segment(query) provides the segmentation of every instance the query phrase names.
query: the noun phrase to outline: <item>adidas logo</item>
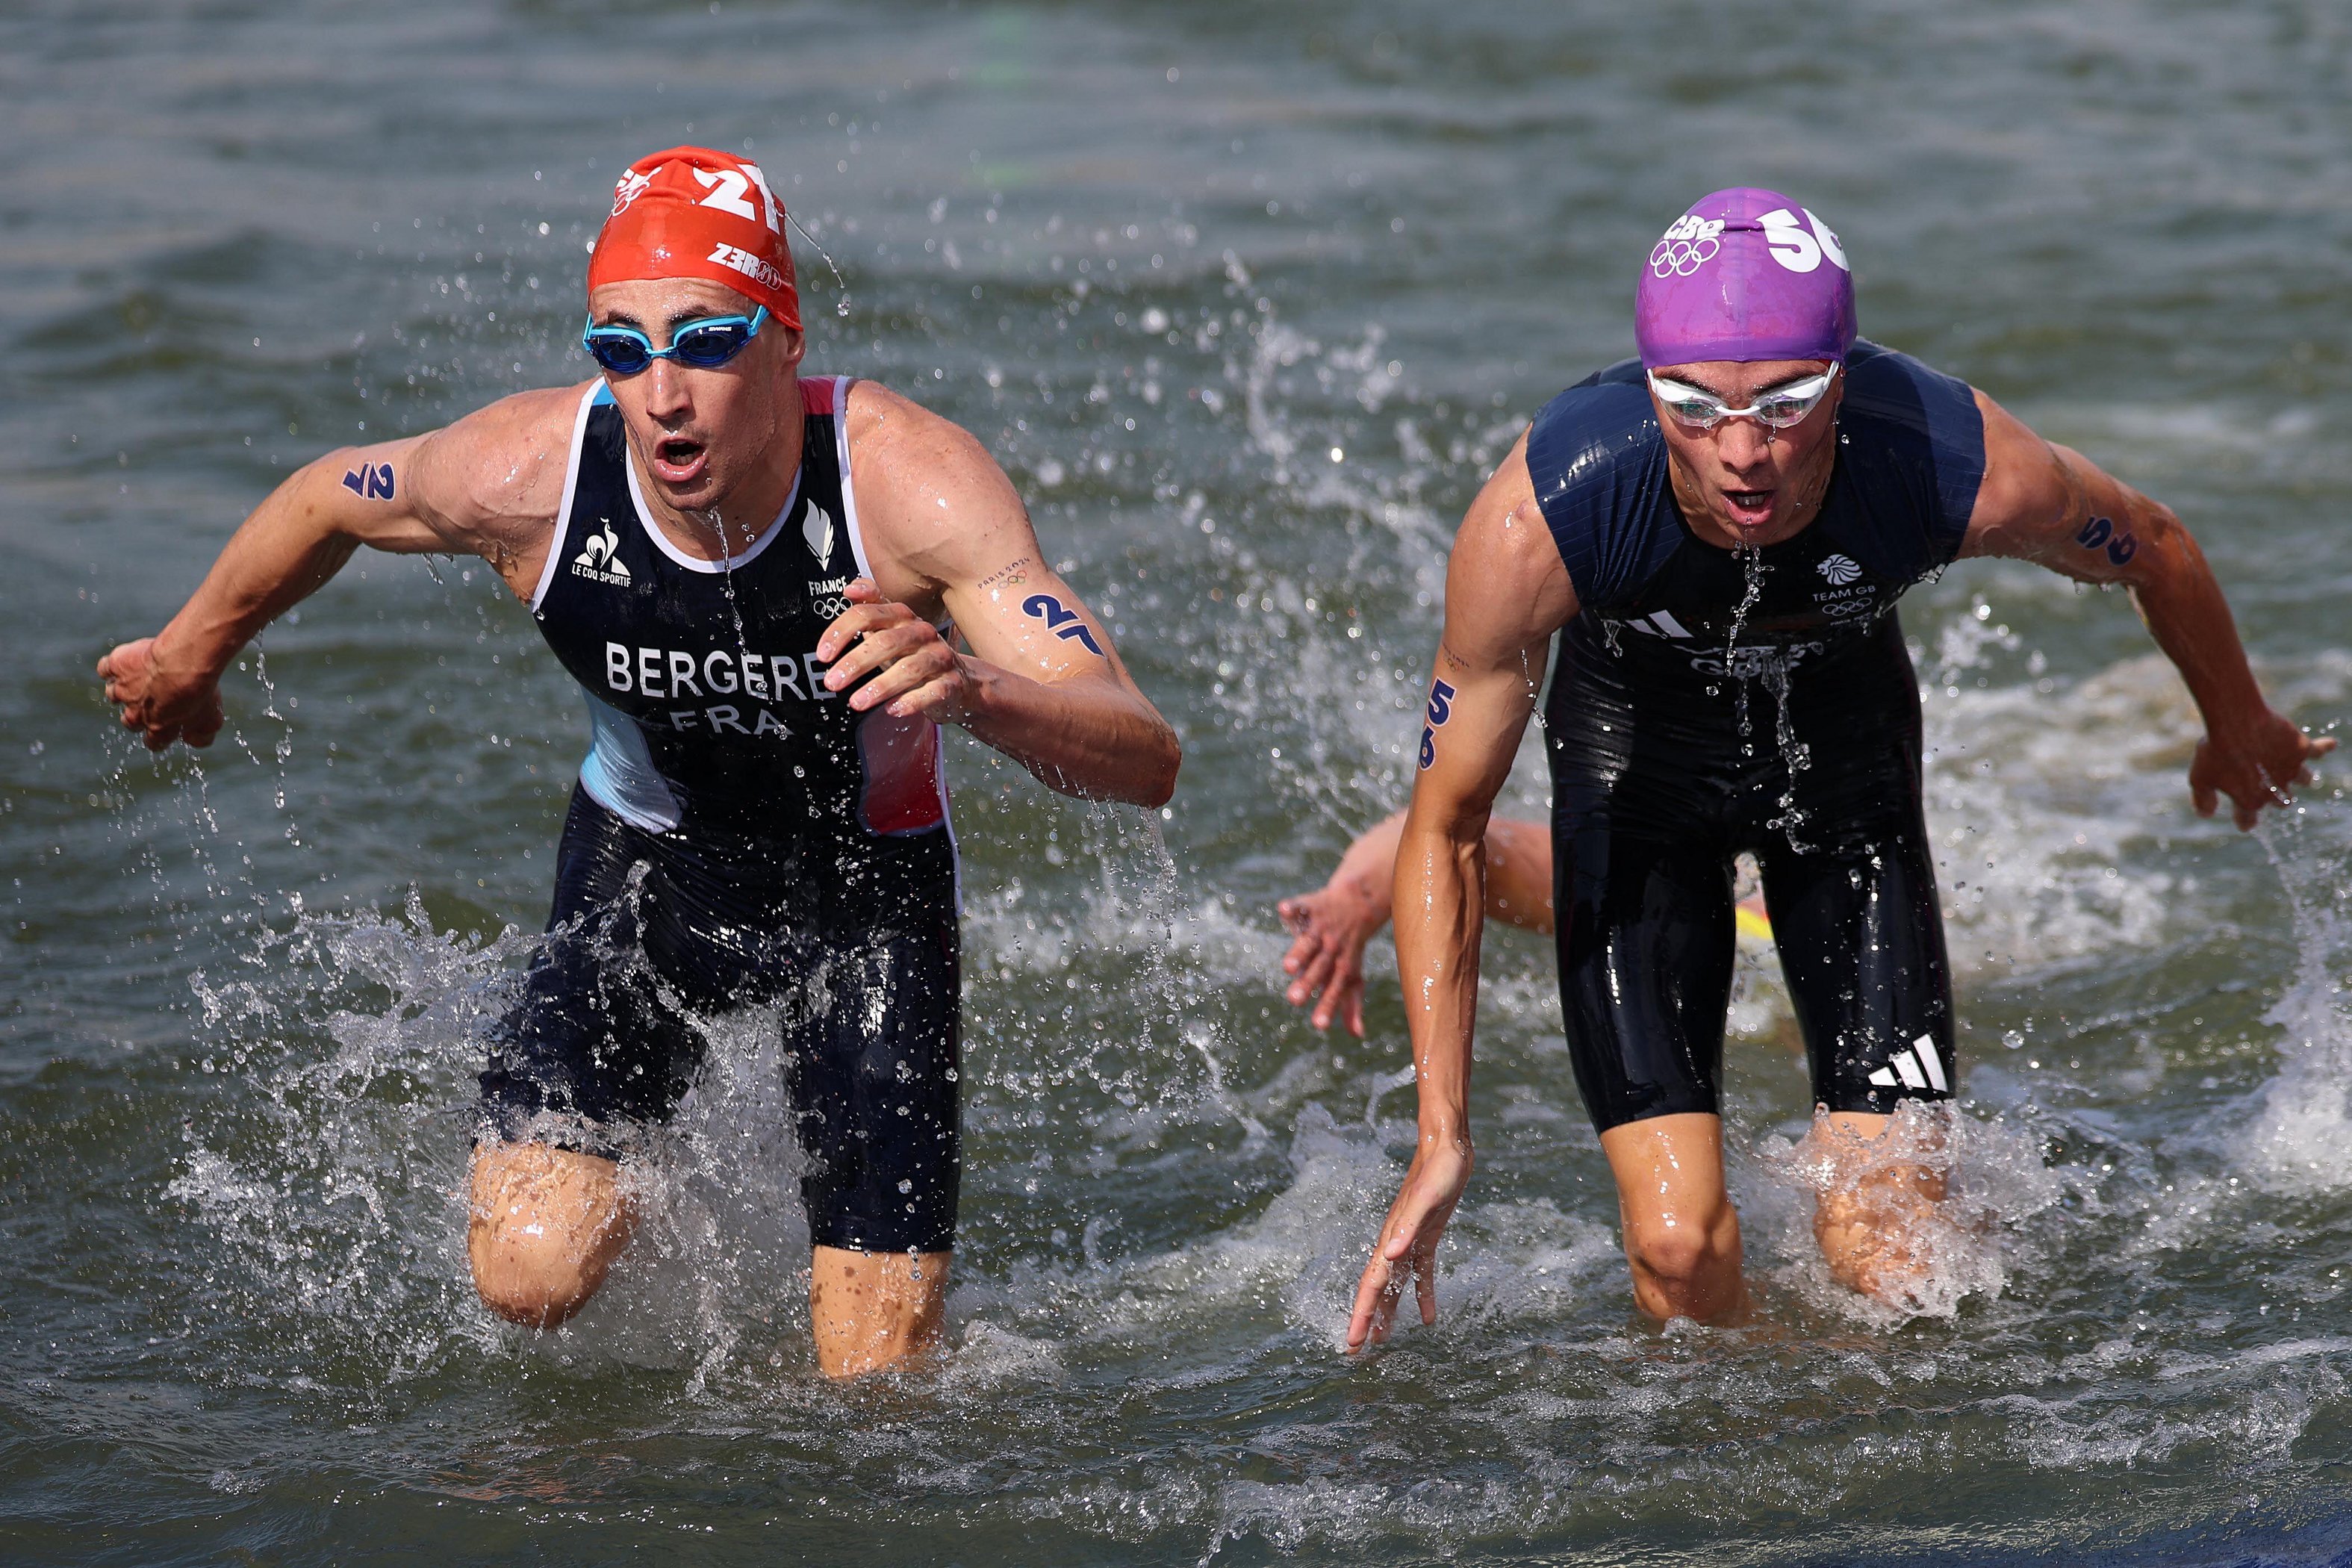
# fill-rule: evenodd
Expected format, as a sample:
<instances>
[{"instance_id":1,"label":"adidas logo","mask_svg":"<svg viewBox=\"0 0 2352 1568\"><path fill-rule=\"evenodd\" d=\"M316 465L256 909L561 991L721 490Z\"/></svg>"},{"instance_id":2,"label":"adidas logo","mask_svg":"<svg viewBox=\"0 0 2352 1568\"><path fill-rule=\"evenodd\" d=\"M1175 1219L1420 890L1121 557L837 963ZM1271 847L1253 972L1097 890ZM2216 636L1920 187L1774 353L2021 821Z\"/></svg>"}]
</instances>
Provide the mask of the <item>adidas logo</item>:
<instances>
[{"instance_id":1,"label":"adidas logo","mask_svg":"<svg viewBox=\"0 0 2352 1568\"><path fill-rule=\"evenodd\" d=\"M1841 552L1832 554L1818 563L1817 570L1832 585L1843 586L1855 581L1862 575L1862 567L1852 558Z\"/></svg>"},{"instance_id":2,"label":"adidas logo","mask_svg":"<svg viewBox=\"0 0 2352 1568\"><path fill-rule=\"evenodd\" d=\"M1668 612L1662 609L1643 617L1635 618L1629 623L1633 628L1649 635L1684 640L1693 635Z\"/></svg>"},{"instance_id":3,"label":"adidas logo","mask_svg":"<svg viewBox=\"0 0 2352 1568\"><path fill-rule=\"evenodd\" d=\"M573 574L608 584L625 585L631 582L631 575L625 563L617 559L618 538L609 520L601 520L604 523L604 532L589 534L583 548L571 564Z\"/></svg>"},{"instance_id":4,"label":"adidas logo","mask_svg":"<svg viewBox=\"0 0 2352 1568\"><path fill-rule=\"evenodd\" d=\"M1949 1085L1939 1055L1930 1035L1920 1035L1908 1049L1896 1052L1885 1066L1870 1074L1867 1081L1874 1086L1889 1088L1905 1087L1916 1089L1932 1089L1936 1093L1949 1093Z\"/></svg>"},{"instance_id":5,"label":"adidas logo","mask_svg":"<svg viewBox=\"0 0 2352 1568\"><path fill-rule=\"evenodd\" d=\"M804 539L813 554L821 566L829 563L835 541L835 527L834 519L820 506L811 500L807 507L803 530Z\"/></svg>"}]
</instances>

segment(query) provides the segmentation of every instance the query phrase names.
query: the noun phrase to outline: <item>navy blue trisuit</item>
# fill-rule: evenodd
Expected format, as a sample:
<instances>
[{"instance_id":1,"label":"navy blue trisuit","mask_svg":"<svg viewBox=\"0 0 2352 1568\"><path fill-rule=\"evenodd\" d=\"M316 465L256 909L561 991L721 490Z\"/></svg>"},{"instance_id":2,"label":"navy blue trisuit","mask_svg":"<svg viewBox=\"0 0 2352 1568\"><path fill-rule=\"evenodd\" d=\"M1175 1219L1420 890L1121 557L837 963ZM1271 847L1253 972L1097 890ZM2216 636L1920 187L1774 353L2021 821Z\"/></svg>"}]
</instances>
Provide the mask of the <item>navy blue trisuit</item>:
<instances>
[{"instance_id":1,"label":"navy blue trisuit","mask_svg":"<svg viewBox=\"0 0 2352 1568\"><path fill-rule=\"evenodd\" d=\"M484 1139L537 1140L619 1158L675 1110L702 1065L709 1021L747 1005L767 1008L782 1031L813 1243L865 1251L943 1250L952 1245L959 1182L959 949L957 867L935 725L850 710L844 693L825 691L814 649L853 577L869 574L849 472L845 379L802 378L805 443L797 484L782 512L740 553L721 563L685 555L658 531L628 461L622 416L601 381L582 396L556 539L531 605L544 637L585 695L593 735L562 837L551 921L511 1006L494 1030L482 1087Z\"/></svg>"},{"instance_id":2,"label":"navy blue trisuit","mask_svg":"<svg viewBox=\"0 0 2352 1568\"><path fill-rule=\"evenodd\" d=\"M1940 573L1960 549L1986 466L1981 416L1969 387L1905 355L1857 342L1845 363L1833 470L1817 520L1790 540L1738 553L1696 537L1673 500L1667 448L1637 363L1616 364L1562 393L1538 415L1527 441L1528 469L1580 607L1562 634L1546 713L1555 858L1556 935L1567 1039L1587 1110L1600 1131L1664 1114L1719 1111L1717 1085L1734 953L1733 858L1755 853L1781 963L1810 1062L1814 1101L1833 1110L1890 1112L1902 1100L1949 1099L1956 1080L1949 970L1922 805L1922 730L1917 687L1895 607L1904 591Z\"/></svg>"}]
</instances>

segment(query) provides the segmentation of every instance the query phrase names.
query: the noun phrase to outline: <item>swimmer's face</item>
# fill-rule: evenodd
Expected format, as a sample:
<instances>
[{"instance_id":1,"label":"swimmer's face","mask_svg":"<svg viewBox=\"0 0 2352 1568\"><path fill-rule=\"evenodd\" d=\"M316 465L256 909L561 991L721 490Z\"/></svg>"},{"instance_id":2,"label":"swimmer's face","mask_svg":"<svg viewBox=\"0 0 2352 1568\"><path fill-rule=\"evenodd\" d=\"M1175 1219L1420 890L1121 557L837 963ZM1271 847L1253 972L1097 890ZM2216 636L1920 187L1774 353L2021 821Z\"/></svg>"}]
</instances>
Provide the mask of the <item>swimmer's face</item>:
<instances>
[{"instance_id":1,"label":"swimmer's face","mask_svg":"<svg viewBox=\"0 0 2352 1568\"><path fill-rule=\"evenodd\" d=\"M719 513L722 522L761 528L772 519L737 520L725 514L730 496L772 479L793 453L783 433L803 418L795 373L805 348L803 335L771 318L735 357L719 367L698 368L661 358L634 375L607 376L633 447L659 499L681 513ZM606 283L591 292L590 315L594 324L635 327L658 348L668 346L674 328L700 318L753 315L757 304L720 284L695 278Z\"/></svg>"},{"instance_id":2,"label":"swimmer's face","mask_svg":"<svg viewBox=\"0 0 2352 1568\"><path fill-rule=\"evenodd\" d=\"M1717 544L1748 546L1773 543L1800 532L1816 515L1834 463L1836 413L1846 379L1840 374L1820 404L1795 426L1775 430L1752 418L1730 418L1706 430L1685 425L1652 394L1652 401L1670 451L1676 499L1697 531ZM1823 359L1756 362L1705 362L1657 369L1656 375L1710 392L1733 409L1752 406L1759 394L1824 373L1832 363Z\"/></svg>"}]
</instances>

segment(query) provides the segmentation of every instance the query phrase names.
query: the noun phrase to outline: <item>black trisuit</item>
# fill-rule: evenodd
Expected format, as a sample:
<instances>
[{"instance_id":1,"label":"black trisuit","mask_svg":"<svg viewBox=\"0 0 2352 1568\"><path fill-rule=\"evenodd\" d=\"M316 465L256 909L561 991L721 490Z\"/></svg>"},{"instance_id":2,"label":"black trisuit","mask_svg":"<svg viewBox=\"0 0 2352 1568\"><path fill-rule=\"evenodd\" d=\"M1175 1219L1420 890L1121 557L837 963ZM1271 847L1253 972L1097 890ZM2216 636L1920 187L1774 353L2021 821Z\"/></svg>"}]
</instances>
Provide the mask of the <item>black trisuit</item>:
<instances>
[{"instance_id":1,"label":"black trisuit","mask_svg":"<svg viewBox=\"0 0 2352 1568\"><path fill-rule=\"evenodd\" d=\"M845 378L802 379L806 433L798 484L780 517L725 564L685 556L653 524L627 458L622 417L602 382L582 398L556 541L531 606L548 643L585 691L593 732L559 849L554 910L517 1003L496 1031L482 1089L487 1138L536 1138L616 1156L630 1147L632 1125L667 1118L691 1083L704 1050L699 1020L743 1005L772 1005L781 1023L801 1146L810 1163L803 1189L814 1244L869 1251L939 1250L951 1247L958 1191L959 962L956 867L935 725L848 709L845 694L825 691L814 649L853 576L869 574L849 474Z\"/></svg>"},{"instance_id":2,"label":"black trisuit","mask_svg":"<svg viewBox=\"0 0 2352 1568\"><path fill-rule=\"evenodd\" d=\"M1670 1113L1715 1112L1734 945L1733 858L1743 848L1758 855L1776 942L1811 1063L1814 1100L1833 1110L1889 1112L1899 1100L1948 1099L1955 1075L1950 978L1923 813L1919 695L1894 606L1903 592L1948 565L1961 546L1985 466L1981 417L1969 387L1903 355L1857 342L1846 363L1834 468L1818 519L1797 536L1744 557L1696 537L1672 498L1667 449L1637 363L1617 364L1557 396L1535 419L1526 453L1536 492L1581 608L1563 633L1547 712L1562 1000L1575 1074L1598 1129Z\"/></svg>"}]
</instances>

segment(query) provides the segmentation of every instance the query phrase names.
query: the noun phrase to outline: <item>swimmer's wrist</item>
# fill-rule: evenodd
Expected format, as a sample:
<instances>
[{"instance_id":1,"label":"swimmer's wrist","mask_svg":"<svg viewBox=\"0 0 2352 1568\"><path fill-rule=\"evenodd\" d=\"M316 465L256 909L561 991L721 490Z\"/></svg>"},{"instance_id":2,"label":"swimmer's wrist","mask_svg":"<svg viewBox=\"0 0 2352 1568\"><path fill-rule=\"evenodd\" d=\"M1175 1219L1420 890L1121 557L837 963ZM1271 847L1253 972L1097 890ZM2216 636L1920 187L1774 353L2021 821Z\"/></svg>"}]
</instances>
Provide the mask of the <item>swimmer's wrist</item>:
<instances>
[{"instance_id":1,"label":"swimmer's wrist","mask_svg":"<svg viewBox=\"0 0 2352 1568\"><path fill-rule=\"evenodd\" d=\"M1344 867L1326 884L1325 896L1338 901L1349 911L1354 933L1366 942L1388 922L1392 913L1390 885L1375 877L1350 872Z\"/></svg>"},{"instance_id":2,"label":"swimmer's wrist","mask_svg":"<svg viewBox=\"0 0 2352 1568\"><path fill-rule=\"evenodd\" d=\"M194 688L216 684L247 639L208 634L186 625L184 611L157 633L150 651L151 679L158 678Z\"/></svg>"},{"instance_id":3,"label":"swimmer's wrist","mask_svg":"<svg viewBox=\"0 0 2352 1568\"><path fill-rule=\"evenodd\" d=\"M1422 1095L1416 1119L1419 1141L1423 1144L1454 1145L1466 1150L1472 1142L1465 1099L1459 1093L1430 1092L1425 1089Z\"/></svg>"},{"instance_id":4,"label":"swimmer's wrist","mask_svg":"<svg viewBox=\"0 0 2352 1568\"><path fill-rule=\"evenodd\" d=\"M2235 701L2200 702L2200 714L2208 740L2223 745L2255 738L2278 724L2291 722L2276 712L2257 690L2249 696Z\"/></svg>"},{"instance_id":5,"label":"swimmer's wrist","mask_svg":"<svg viewBox=\"0 0 2352 1568\"><path fill-rule=\"evenodd\" d=\"M1418 1144L1426 1152L1449 1152L1467 1159L1474 1153L1474 1142L1467 1121L1466 1111L1450 1111L1447 1115L1438 1118L1423 1117L1418 1125Z\"/></svg>"},{"instance_id":6,"label":"swimmer's wrist","mask_svg":"<svg viewBox=\"0 0 2352 1568\"><path fill-rule=\"evenodd\" d=\"M1008 705L1005 700L1005 671L971 654L950 650L961 695L951 710L938 717L972 730L986 727L991 721L1007 717Z\"/></svg>"}]
</instances>

